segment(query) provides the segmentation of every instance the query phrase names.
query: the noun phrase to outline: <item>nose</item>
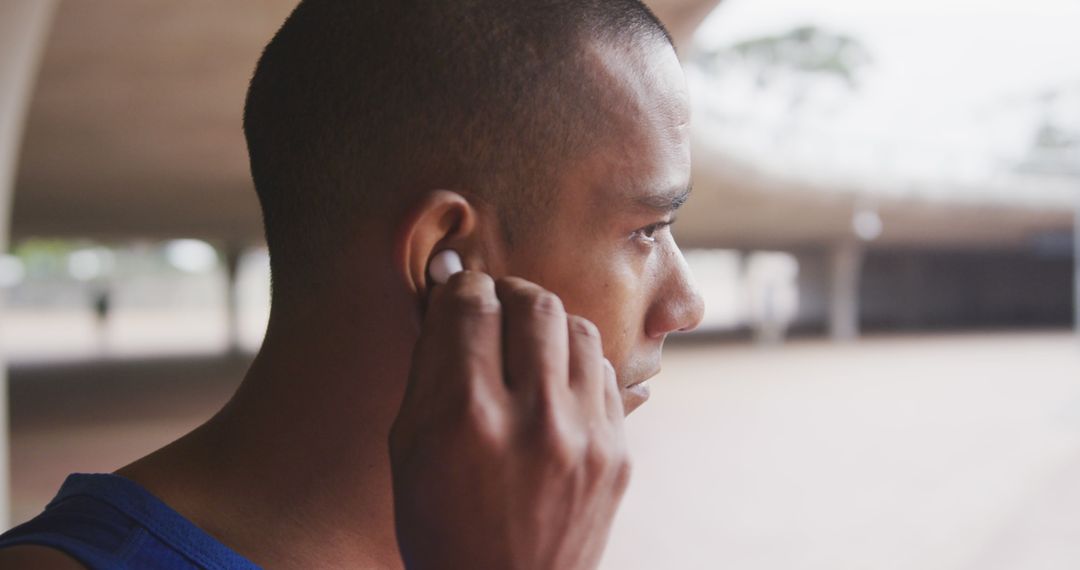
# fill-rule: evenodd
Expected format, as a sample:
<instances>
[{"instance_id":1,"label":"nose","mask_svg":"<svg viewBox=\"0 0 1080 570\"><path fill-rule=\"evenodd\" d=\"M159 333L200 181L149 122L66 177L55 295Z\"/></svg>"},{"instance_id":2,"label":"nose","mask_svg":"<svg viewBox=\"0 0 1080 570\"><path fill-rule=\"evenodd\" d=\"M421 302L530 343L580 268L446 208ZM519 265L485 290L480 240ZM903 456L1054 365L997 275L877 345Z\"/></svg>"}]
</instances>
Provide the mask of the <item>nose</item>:
<instances>
[{"instance_id":1,"label":"nose","mask_svg":"<svg viewBox=\"0 0 1080 570\"><path fill-rule=\"evenodd\" d=\"M694 281L685 258L677 247L673 247L669 255L670 262L665 265L658 290L646 319L646 333L652 338L661 338L671 332L681 332L693 330L702 321L704 310L704 301Z\"/></svg>"}]
</instances>

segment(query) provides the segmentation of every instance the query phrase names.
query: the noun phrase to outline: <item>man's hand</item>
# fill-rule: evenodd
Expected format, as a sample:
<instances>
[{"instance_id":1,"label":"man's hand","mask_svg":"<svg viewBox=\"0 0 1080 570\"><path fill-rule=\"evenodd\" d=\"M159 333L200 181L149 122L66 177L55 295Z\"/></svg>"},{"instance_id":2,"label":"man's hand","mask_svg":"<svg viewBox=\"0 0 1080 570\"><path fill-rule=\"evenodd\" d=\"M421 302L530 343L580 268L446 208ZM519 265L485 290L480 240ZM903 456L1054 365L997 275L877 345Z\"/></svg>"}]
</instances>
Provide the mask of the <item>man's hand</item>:
<instances>
[{"instance_id":1,"label":"man's hand","mask_svg":"<svg viewBox=\"0 0 1080 570\"><path fill-rule=\"evenodd\" d=\"M592 569L598 565L618 504L628 483L630 470L623 427L623 409L612 367L603 356L598 328L585 319L567 314L557 296L525 280L510 277L495 282L483 273L461 272L432 292L421 335L415 350L408 388L390 436L397 537L403 559L408 569Z\"/></svg>"}]
</instances>

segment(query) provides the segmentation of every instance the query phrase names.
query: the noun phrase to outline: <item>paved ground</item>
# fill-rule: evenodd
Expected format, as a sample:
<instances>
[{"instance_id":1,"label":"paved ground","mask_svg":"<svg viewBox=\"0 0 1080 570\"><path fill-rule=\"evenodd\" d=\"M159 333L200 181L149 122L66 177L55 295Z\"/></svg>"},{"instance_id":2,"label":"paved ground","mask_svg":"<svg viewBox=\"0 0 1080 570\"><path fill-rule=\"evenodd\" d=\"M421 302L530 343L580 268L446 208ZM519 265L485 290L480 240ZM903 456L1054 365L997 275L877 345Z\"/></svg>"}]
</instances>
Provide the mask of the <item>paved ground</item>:
<instances>
[{"instance_id":1,"label":"paved ground","mask_svg":"<svg viewBox=\"0 0 1080 570\"><path fill-rule=\"evenodd\" d=\"M187 432L214 413L232 393L244 373L249 359L215 356L69 362L59 365L15 365L9 372L11 447L12 522L22 521L39 512L69 472L109 472Z\"/></svg>"},{"instance_id":2,"label":"paved ground","mask_svg":"<svg viewBox=\"0 0 1080 570\"><path fill-rule=\"evenodd\" d=\"M848 569L1050 570L1080 568L1080 340L1061 333L877 339L843 347L810 342L767 351L742 346L677 348L669 355L663 376L654 384L654 399L634 416L629 428L637 459L635 479L614 533L605 568Z\"/></svg>"},{"instance_id":3,"label":"paved ground","mask_svg":"<svg viewBox=\"0 0 1080 570\"><path fill-rule=\"evenodd\" d=\"M785 569L1049 570L1080 568L1080 341L1062 332L877 338L842 347L806 340L775 349L688 341L668 348L664 373L653 381L653 398L629 422L636 474L615 528L604 566L607 570L678 568L760 570ZM188 430L219 407L244 371L245 359L177 358L17 365L11 375L14 520L23 520L41 508L67 472L110 470Z\"/></svg>"}]
</instances>

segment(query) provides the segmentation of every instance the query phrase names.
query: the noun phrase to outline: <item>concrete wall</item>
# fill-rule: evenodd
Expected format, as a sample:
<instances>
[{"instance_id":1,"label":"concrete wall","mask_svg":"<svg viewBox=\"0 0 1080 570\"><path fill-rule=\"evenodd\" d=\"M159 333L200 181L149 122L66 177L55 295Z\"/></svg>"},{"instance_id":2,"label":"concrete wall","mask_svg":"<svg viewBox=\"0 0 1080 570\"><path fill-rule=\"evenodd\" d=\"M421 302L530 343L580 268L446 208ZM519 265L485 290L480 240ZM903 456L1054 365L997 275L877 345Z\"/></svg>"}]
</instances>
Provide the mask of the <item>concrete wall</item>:
<instances>
[{"instance_id":1,"label":"concrete wall","mask_svg":"<svg viewBox=\"0 0 1080 570\"><path fill-rule=\"evenodd\" d=\"M1070 257L1052 257L1020 252L935 252L895 251L891 252L871 252L866 256L861 289L861 319L864 326L871 329L889 328L916 329L965 327L1068 326L1072 319L1072 261Z\"/></svg>"},{"instance_id":2,"label":"concrete wall","mask_svg":"<svg viewBox=\"0 0 1080 570\"><path fill-rule=\"evenodd\" d=\"M1073 319L1073 272L1071 251L1059 251L1049 254L1032 251L936 251L912 250L871 250L864 253L859 289L859 319L862 330L922 330L1009 327L1068 327ZM827 330L830 301L830 257L825 249L798 252L800 301L794 328L798 331L819 332Z\"/></svg>"},{"instance_id":3,"label":"concrete wall","mask_svg":"<svg viewBox=\"0 0 1080 570\"><path fill-rule=\"evenodd\" d=\"M0 5L0 253L7 252L10 226L10 209L18 159L20 153L27 110L42 51L55 5L55 0L4 0ZM0 528L7 529L9 514L8 487L8 433L6 365L0 357ZM0 325L4 306L3 291L0 291Z\"/></svg>"}]
</instances>

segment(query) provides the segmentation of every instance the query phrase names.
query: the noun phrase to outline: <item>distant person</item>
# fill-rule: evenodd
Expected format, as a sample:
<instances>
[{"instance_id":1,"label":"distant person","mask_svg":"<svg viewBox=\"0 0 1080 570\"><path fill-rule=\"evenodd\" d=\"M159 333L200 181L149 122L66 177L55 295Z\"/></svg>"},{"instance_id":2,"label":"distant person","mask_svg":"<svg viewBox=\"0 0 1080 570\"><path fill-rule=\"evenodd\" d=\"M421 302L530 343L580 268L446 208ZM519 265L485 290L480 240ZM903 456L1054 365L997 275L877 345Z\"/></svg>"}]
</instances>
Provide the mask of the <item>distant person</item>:
<instances>
[{"instance_id":1,"label":"distant person","mask_svg":"<svg viewBox=\"0 0 1080 570\"><path fill-rule=\"evenodd\" d=\"M72 475L43 514L0 538L2 567L64 568L240 568L583 569L597 566L629 475L622 417L644 402L667 334L696 326L703 308L668 226L689 193L688 99L681 68L666 30L638 0L576 0L367 1L308 0L300 4L265 50L250 84L244 122L254 182L262 207L273 275L272 308L266 338L236 395L216 416L178 441L111 474ZM451 259L456 251L466 269L437 286L428 271L433 259Z\"/></svg>"},{"instance_id":2,"label":"distant person","mask_svg":"<svg viewBox=\"0 0 1080 570\"><path fill-rule=\"evenodd\" d=\"M95 318L96 331L98 342L101 347L105 347L107 338L107 329L111 311L111 290L107 285L95 290L93 297L93 310Z\"/></svg>"},{"instance_id":3,"label":"distant person","mask_svg":"<svg viewBox=\"0 0 1080 570\"><path fill-rule=\"evenodd\" d=\"M110 293L108 289L103 289L95 293L94 298L94 312L98 322L104 324L107 320L109 316L111 307L110 297Z\"/></svg>"}]
</instances>

